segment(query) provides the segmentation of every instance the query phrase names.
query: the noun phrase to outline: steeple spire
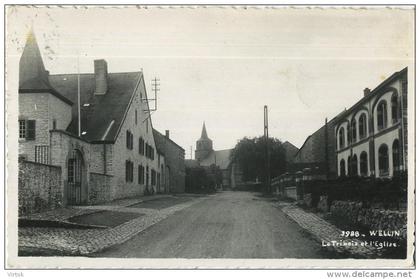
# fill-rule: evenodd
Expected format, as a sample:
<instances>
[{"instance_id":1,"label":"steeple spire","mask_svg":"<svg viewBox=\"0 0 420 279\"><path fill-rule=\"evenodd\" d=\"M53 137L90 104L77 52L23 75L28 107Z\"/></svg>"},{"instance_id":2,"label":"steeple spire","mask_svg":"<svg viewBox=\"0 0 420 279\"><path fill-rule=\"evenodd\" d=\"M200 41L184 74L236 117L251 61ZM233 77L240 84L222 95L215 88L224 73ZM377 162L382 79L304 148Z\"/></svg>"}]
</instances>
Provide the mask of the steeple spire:
<instances>
[{"instance_id":1,"label":"steeple spire","mask_svg":"<svg viewBox=\"0 0 420 279\"><path fill-rule=\"evenodd\" d=\"M19 67L19 81L20 87L27 87L29 86L38 88L49 87L48 77L48 73L46 70L42 59L40 50L32 27L31 28L27 35L26 39L26 43L20 60Z\"/></svg>"},{"instance_id":2,"label":"steeple spire","mask_svg":"<svg viewBox=\"0 0 420 279\"><path fill-rule=\"evenodd\" d=\"M205 122L203 122L202 132L201 134L201 138L199 139L208 139L208 136L206 130Z\"/></svg>"}]
</instances>

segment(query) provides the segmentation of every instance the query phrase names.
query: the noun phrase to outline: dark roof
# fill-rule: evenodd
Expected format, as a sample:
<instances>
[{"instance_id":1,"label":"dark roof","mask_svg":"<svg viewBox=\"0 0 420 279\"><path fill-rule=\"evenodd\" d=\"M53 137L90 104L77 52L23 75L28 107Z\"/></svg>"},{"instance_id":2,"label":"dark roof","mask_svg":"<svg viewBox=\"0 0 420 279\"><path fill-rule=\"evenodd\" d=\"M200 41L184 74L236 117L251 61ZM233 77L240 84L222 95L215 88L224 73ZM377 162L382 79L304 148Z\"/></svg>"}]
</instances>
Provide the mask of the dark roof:
<instances>
[{"instance_id":1,"label":"dark roof","mask_svg":"<svg viewBox=\"0 0 420 279\"><path fill-rule=\"evenodd\" d=\"M66 103L72 106L72 102L54 89L49 82L48 75L49 77L49 72L45 68L35 35L31 30L28 35L24 49L21 57L19 63L19 93L50 93Z\"/></svg>"},{"instance_id":2,"label":"dark roof","mask_svg":"<svg viewBox=\"0 0 420 279\"><path fill-rule=\"evenodd\" d=\"M368 94L361 99L355 104L348 109L342 112L334 118L342 118L350 114L353 110L357 109L359 105L372 98L379 92L388 85L393 82L398 78L402 76L407 74L407 67L405 67L405 68L399 71L394 73L380 84Z\"/></svg>"},{"instance_id":3,"label":"dark roof","mask_svg":"<svg viewBox=\"0 0 420 279\"><path fill-rule=\"evenodd\" d=\"M227 150L222 150L214 151L210 152L208 156L202 160L200 161L200 165L203 166L210 166L214 164L222 169L228 169L231 162L230 153L231 155L232 149L225 149Z\"/></svg>"},{"instance_id":4,"label":"dark roof","mask_svg":"<svg viewBox=\"0 0 420 279\"><path fill-rule=\"evenodd\" d=\"M299 150L298 148L289 142L287 141L285 141L282 145L285 150L286 154L286 158L287 162L291 162Z\"/></svg>"},{"instance_id":5,"label":"dark roof","mask_svg":"<svg viewBox=\"0 0 420 279\"><path fill-rule=\"evenodd\" d=\"M119 132L120 126L123 122L134 92L138 84L145 95L144 83L140 82L142 76L142 72L131 72L129 73L109 73L107 81L108 83L108 90L106 94L102 95L94 95L95 83L95 78L94 74L80 74L81 122L81 131L87 134L80 136L84 139L90 141L103 141L114 142ZM49 75L49 81L52 86L66 97L76 104L77 100L78 74L59 74L59 75ZM77 128L77 105L72 108L73 119L66 131L76 134L78 133ZM89 106L84 106L84 104L89 104Z\"/></svg>"},{"instance_id":6,"label":"dark roof","mask_svg":"<svg viewBox=\"0 0 420 279\"><path fill-rule=\"evenodd\" d=\"M200 165L198 161L196 160L189 159L185 159L184 161L185 165L186 168L190 168L199 167Z\"/></svg>"},{"instance_id":7,"label":"dark roof","mask_svg":"<svg viewBox=\"0 0 420 279\"><path fill-rule=\"evenodd\" d=\"M168 142L170 143L177 148L183 150L181 151L185 151L185 150L171 139L160 133L160 132L153 128L153 133L155 141L155 144L157 149L161 154L165 154L165 143Z\"/></svg>"}]
</instances>

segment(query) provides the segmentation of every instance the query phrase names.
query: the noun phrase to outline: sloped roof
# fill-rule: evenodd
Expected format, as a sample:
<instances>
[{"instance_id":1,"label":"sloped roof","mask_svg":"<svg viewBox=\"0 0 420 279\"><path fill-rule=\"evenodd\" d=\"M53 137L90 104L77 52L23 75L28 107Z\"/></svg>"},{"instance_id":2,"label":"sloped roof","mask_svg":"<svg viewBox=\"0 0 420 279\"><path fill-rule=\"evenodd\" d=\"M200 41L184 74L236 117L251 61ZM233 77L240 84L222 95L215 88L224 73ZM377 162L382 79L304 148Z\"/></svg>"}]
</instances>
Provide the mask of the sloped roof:
<instances>
[{"instance_id":1,"label":"sloped roof","mask_svg":"<svg viewBox=\"0 0 420 279\"><path fill-rule=\"evenodd\" d=\"M203 166L210 166L214 164L221 168L222 169L228 169L231 162L230 156L232 149L225 149L227 150L222 150L214 151L210 152L208 156L201 161L200 160L200 165Z\"/></svg>"},{"instance_id":2,"label":"sloped roof","mask_svg":"<svg viewBox=\"0 0 420 279\"><path fill-rule=\"evenodd\" d=\"M289 142L287 141L285 141L282 145L285 150L286 154L286 161L288 162L292 162L294 158L294 157L299 150L298 148Z\"/></svg>"},{"instance_id":3,"label":"sloped roof","mask_svg":"<svg viewBox=\"0 0 420 279\"><path fill-rule=\"evenodd\" d=\"M54 89L50 84L48 79L49 73L45 68L39 48L36 38L32 30L28 33L25 46L19 62L19 93L50 93L70 105L73 103L61 94Z\"/></svg>"},{"instance_id":4,"label":"sloped roof","mask_svg":"<svg viewBox=\"0 0 420 279\"><path fill-rule=\"evenodd\" d=\"M108 86L108 90L106 94L102 95L94 95L95 85L95 78L94 74L80 74L81 122L81 131L85 131L87 134L80 136L87 141L115 141L117 135L121 124L124 120L126 111L131 101L134 92L138 84L145 95L144 83L140 82L143 77L142 72L130 72L128 73L109 73L107 78ZM49 75L49 81L52 86L63 95L74 103L77 104L78 81L77 74L59 74L59 75ZM77 134L77 105L72 108L73 119L67 130L70 133ZM89 103L89 107L84 105Z\"/></svg>"},{"instance_id":5,"label":"sloped roof","mask_svg":"<svg viewBox=\"0 0 420 279\"><path fill-rule=\"evenodd\" d=\"M153 132L155 143L157 149L161 154L165 154L165 146L166 142L170 143L170 144L179 149L183 151L185 151L184 148L183 148L171 139L167 137L161 133L157 130L153 128Z\"/></svg>"}]
</instances>

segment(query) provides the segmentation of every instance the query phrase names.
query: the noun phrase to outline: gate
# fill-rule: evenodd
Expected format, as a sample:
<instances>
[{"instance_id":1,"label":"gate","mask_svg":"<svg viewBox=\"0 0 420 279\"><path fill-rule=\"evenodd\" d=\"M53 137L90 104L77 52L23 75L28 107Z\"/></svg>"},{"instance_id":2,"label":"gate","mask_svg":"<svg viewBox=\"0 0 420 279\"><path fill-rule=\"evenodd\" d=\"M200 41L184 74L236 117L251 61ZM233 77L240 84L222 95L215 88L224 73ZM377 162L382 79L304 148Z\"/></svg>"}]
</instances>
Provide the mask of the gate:
<instances>
[{"instance_id":1,"label":"gate","mask_svg":"<svg viewBox=\"0 0 420 279\"><path fill-rule=\"evenodd\" d=\"M83 159L81 153L77 150L73 150L71 156L68 160L68 174L67 185L68 183L67 192L67 201L68 205L80 205L82 202L82 181L83 183L82 169Z\"/></svg>"}]
</instances>

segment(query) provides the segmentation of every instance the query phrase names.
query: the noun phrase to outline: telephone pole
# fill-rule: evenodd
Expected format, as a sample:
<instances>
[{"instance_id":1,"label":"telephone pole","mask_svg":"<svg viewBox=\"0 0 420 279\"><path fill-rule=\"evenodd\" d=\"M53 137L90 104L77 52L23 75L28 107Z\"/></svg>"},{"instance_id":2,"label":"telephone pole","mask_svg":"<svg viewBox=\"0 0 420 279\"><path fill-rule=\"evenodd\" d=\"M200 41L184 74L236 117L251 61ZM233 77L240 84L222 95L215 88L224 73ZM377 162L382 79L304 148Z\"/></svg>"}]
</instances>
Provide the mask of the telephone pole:
<instances>
[{"instance_id":1,"label":"telephone pole","mask_svg":"<svg viewBox=\"0 0 420 279\"><path fill-rule=\"evenodd\" d=\"M270 164L270 148L269 144L270 144L269 140L268 127L268 109L266 104L264 107L264 129L265 149L265 158L266 178L266 188L269 194L270 192L271 194L271 183Z\"/></svg>"}]
</instances>

